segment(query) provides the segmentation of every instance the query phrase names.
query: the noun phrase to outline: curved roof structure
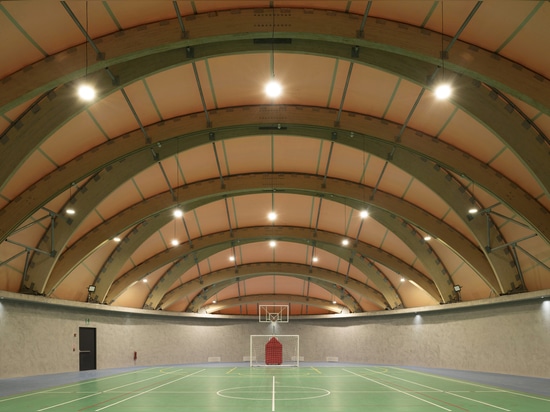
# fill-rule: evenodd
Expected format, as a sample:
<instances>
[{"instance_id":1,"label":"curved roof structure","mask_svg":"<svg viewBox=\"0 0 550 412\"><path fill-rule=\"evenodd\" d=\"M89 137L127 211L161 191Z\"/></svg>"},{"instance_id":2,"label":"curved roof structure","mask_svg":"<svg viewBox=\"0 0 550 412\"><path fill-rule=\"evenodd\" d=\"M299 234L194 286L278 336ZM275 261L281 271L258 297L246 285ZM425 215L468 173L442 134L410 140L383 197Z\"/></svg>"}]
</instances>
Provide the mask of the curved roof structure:
<instances>
[{"instance_id":1,"label":"curved roof structure","mask_svg":"<svg viewBox=\"0 0 550 412\"><path fill-rule=\"evenodd\" d=\"M542 1L479 2L395 1L193 1L93 2L0 2L0 148L0 290L43 295L51 298L155 310L256 316L260 304L288 304L292 315L342 314L441 305L550 288L550 55L546 51L550 36L550 3ZM89 102L77 96L77 87L85 82L94 86L97 95ZM263 88L271 79L279 82L283 92L277 97L266 96ZM451 85L451 97L439 100L434 91L442 81Z\"/></svg>"}]
</instances>

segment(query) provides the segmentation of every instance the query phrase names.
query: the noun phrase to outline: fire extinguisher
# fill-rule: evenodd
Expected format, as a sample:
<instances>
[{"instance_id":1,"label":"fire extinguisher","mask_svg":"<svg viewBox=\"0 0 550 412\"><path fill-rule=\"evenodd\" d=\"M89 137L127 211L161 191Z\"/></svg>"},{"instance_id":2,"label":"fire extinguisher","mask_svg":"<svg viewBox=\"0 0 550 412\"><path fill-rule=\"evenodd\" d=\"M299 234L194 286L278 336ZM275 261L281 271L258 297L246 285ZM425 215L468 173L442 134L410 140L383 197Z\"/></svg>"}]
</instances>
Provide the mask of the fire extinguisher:
<instances>
[{"instance_id":1,"label":"fire extinguisher","mask_svg":"<svg viewBox=\"0 0 550 412\"><path fill-rule=\"evenodd\" d=\"M137 359L137 351L134 351L134 355L133 358L135 362Z\"/></svg>"}]
</instances>

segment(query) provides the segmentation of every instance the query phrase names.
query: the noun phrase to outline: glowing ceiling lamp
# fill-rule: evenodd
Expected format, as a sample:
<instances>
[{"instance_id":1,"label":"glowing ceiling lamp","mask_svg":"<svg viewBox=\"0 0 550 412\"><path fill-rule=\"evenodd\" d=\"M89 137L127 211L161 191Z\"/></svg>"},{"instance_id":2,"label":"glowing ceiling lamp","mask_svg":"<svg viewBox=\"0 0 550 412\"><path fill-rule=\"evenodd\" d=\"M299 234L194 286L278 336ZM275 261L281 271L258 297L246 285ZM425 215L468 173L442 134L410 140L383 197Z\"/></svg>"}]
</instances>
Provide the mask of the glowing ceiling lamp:
<instances>
[{"instance_id":1,"label":"glowing ceiling lamp","mask_svg":"<svg viewBox=\"0 0 550 412\"><path fill-rule=\"evenodd\" d=\"M444 45L443 41L444 35L444 15L443 2L441 2L441 58L442 78L440 84L436 86L435 91L435 95L437 99L442 100L448 99L452 93L452 89L450 85L445 81L445 66L444 64L447 57L447 51L444 50Z\"/></svg>"},{"instance_id":2,"label":"glowing ceiling lamp","mask_svg":"<svg viewBox=\"0 0 550 412\"><path fill-rule=\"evenodd\" d=\"M88 40L89 36L88 31L88 3L86 0L86 6L85 13L86 19L85 26L86 24L85 33L86 38L85 49L85 79L84 83L80 84L77 91L78 95L82 100L86 101L90 101L94 100L96 96L96 92L95 88L91 86L88 82L87 78L88 74Z\"/></svg>"},{"instance_id":3,"label":"glowing ceiling lamp","mask_svg":"<svg viewBox=\"0 0 550 412\"><path fill-rule=\"evenodd\" d=\"M278 82L274 79L267 83L265 87L265 92L268 97L275 98L280 96L282 92L282 87L279 82Z\"/></svg>"}]
</instances>

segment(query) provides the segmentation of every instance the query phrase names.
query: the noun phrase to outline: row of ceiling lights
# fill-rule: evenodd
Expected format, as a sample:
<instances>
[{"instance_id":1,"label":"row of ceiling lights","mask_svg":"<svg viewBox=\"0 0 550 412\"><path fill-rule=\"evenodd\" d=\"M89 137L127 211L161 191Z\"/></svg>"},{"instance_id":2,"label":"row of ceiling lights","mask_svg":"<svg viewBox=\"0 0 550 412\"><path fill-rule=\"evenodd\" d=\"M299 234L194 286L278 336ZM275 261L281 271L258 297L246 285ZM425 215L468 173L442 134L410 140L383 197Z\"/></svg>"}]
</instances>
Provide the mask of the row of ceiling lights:
<instances>
[{"instance_id":1,"label":"row of ceiling lights","mask_svg":"<svg viewBox=\"0 0 550 412\"><path fill-rule=\"evenodd\" d=\"M278 98L282 93L283 89L279 82L273 79L265 85L265 91L266 95L271 98ZM90 84L82 84L78 90L79 97L85 101L93 101L96 96L96 91ZM435 96L439 99L446 99L451 96L452 90L449 84L441 84L435 88ZM180 219L183 215L183 211L177 207L174 212L174 216ZM272 211L269 213L268 217L270 221L274 221L276 218L276 213ZM360 212L360 217L363 219L368 216L368 212L365 210ZM75 210L71 208L66 209L66 213L71 215L75 214ZM177 239L173 239L171 243L175 247L180 243ZM475 214L478 210L475 208L471 208L468 212L471 214ZM349 239L344 239L341 243L345 246L349 245ZM276 243L275 241L271 241L269 246L275 247ZM425 240L429 240L432 238L426 235ZM114 241L120 241L120 238L116 237Z\"/></svg>"},{"instance_id":2,"label":"row of ceiling lights","mask_svg":"<svg viewBox=\"0 0 550 412\"><path fill-rule=\"evenodd\" d=\"M182 218L184 213L180 208L176 208L173 213L174 218ZM273 211L268 213L268 219L271 221L275 221L278 215ZM360 218L364 219L368 217L368 210L362 210L359 214ZM73 216L76 212L73 208L67 208L66 213ZM343 246L349 246L349 239L345 238L341 242ZM180 243L177 239L173 239L170 243L174 246L178 246ZM474 214L478 211L476 208L472 208L468 210L470 214ZM432 239L429 235L424 236L424 241L428 241ZM120 242L121 238L117 236L112 239L116 242ZM270 246L275 248L276 242L274 241L270 241ZM318 258L314 257L314 262L316 262Z\"/></svg>"},{"instance_id":3,"label":"row of ceiling lights","mask_svg":"<svg viewBox=\"0 0 550 412\"><path fill-rule=\"evenodd\" d=\"M85 101L93 101L96 96L96 90L89 84L84 83L79 86L78 90L78 94L81 99ZM275 80L270 80L266 85L264 89L267 96L271 98L275 98L279 97L282 93L283 89L280 83ZM452 92L451 86L447 83L442 83L435 88L434 92L436 97L441 100L447 99L451 96Z\"/></svg>"}]
</instances>

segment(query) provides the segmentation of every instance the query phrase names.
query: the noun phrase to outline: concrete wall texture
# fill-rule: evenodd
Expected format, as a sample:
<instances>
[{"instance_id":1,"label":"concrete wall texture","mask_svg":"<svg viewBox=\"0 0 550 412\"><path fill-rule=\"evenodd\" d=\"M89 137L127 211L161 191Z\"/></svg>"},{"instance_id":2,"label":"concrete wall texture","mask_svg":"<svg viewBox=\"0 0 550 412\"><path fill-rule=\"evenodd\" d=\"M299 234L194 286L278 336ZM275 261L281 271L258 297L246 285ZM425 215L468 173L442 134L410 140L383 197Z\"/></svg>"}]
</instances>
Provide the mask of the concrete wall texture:
<instances>
[{"instance_id":1,"label":"concrete wall texture","mask_svg":"<svg viewBox=\"0 0 550 412\"><path fill-rule=\"evenodd\" d=\"M194 317L156 312L115 310L83 304L56 305L36 300L0 299L0 378L67 372L79 370L79 327L97 328L97 369L137 366L201 363L219 357L222 362L241 362L249 353L249 334L300 334L300 354L305 362L324 362L328 360L342 362L428 367L490 372L550 378L550 299L541 299L435 311L386 313L375 315L334 318L291 319L289 323L275 325L260 323L255 319L225 319L214 317ZM137 360L132 359L136 350Z\"/></svg>"}]
</instances>

